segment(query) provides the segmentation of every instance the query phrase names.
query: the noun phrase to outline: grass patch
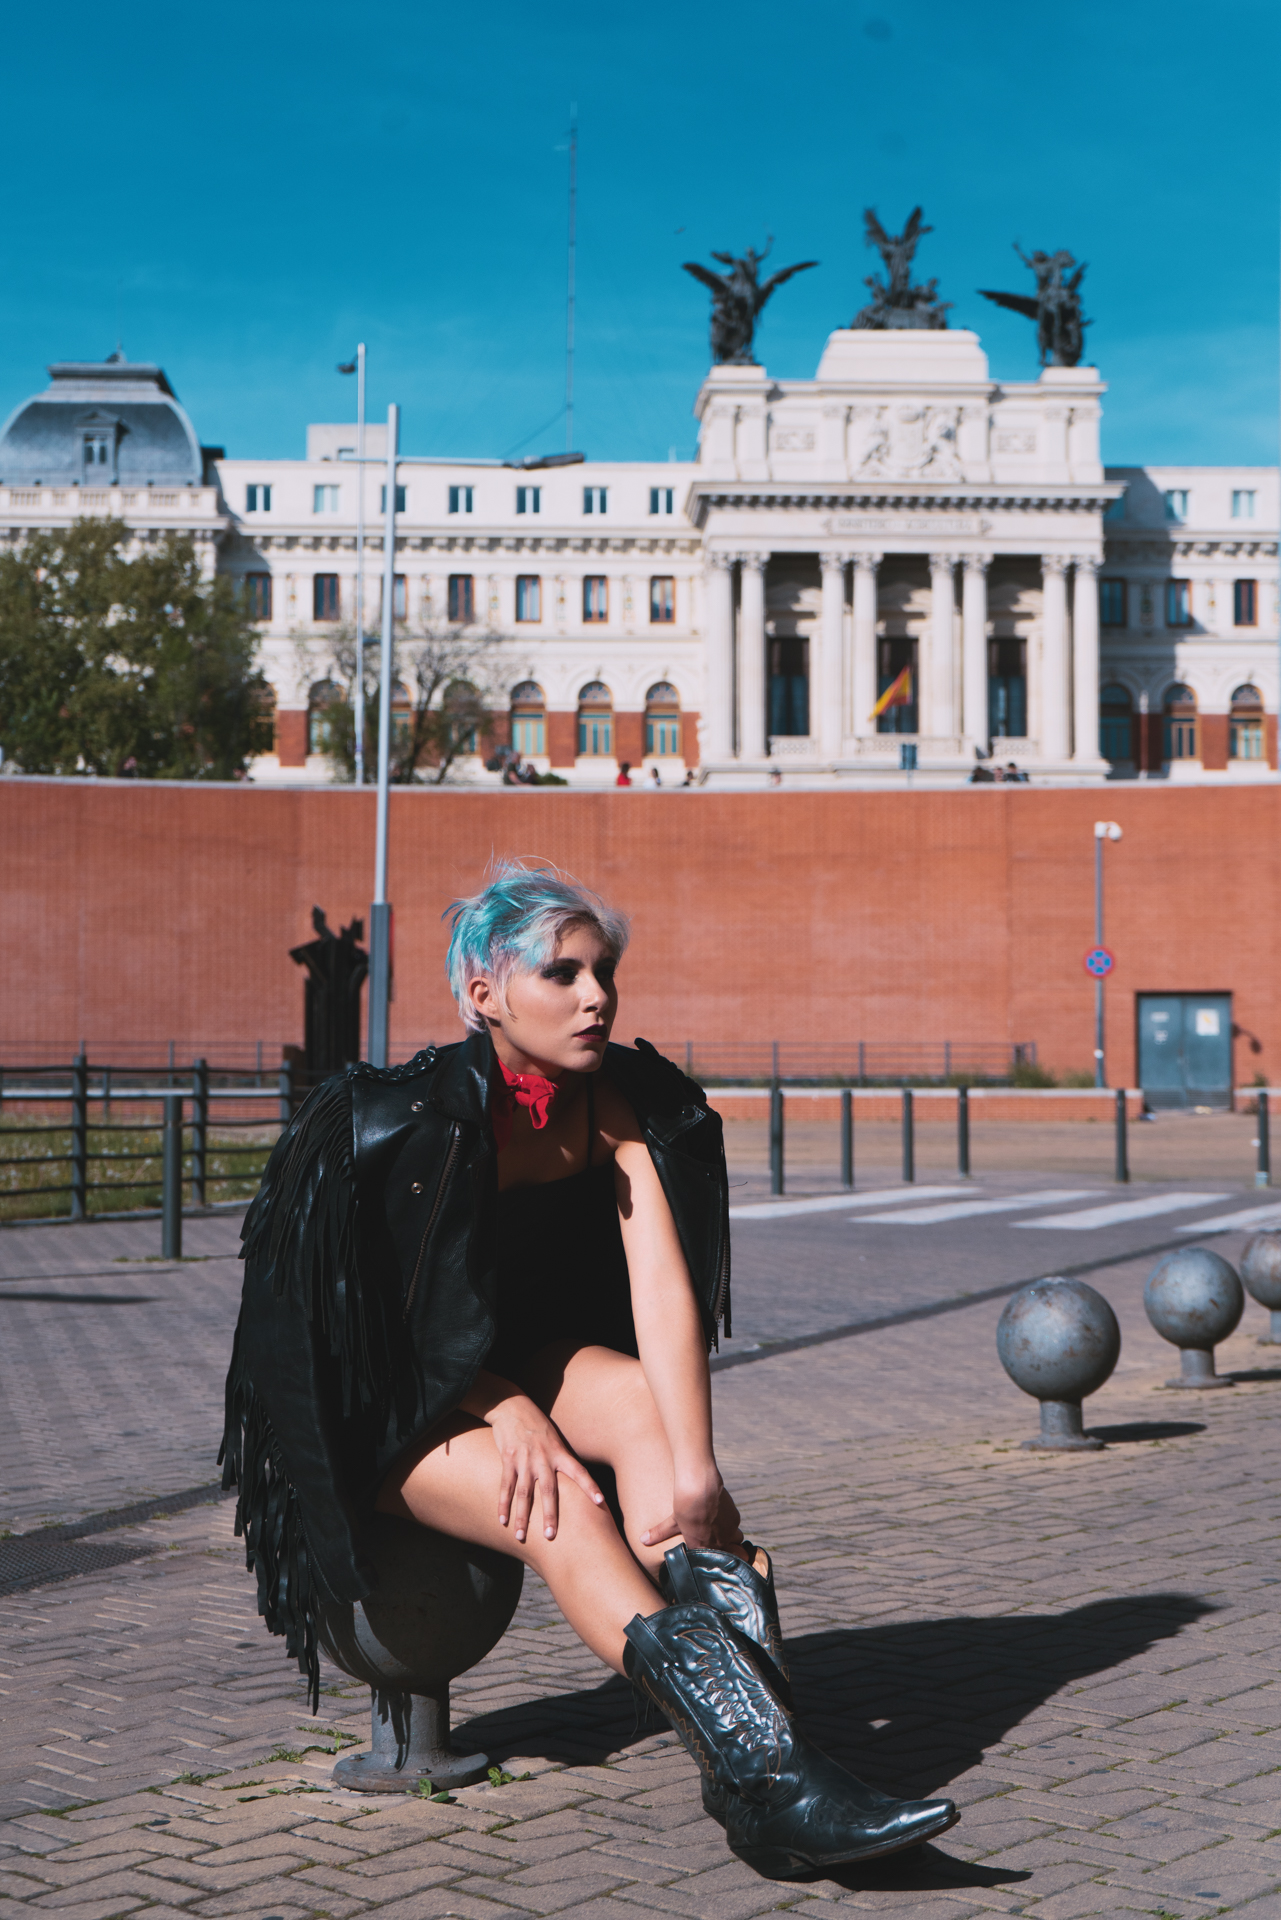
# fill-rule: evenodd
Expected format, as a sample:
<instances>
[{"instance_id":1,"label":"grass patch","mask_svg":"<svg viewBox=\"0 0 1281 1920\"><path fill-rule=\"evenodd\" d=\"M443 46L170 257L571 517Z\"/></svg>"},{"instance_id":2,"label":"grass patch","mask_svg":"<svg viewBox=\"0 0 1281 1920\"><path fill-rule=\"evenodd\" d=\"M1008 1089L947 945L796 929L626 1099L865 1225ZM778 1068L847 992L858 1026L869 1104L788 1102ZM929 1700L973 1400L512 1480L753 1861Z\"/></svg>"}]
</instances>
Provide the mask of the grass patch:
<instances>
[{"instance_id":1,"label":"grass patch","mask_svg":"<svg viewBox=\"0 0 1281 1920\"><path fill-rule=\"evenodd\" d=\"M71 1215L71 1194L47 1189L69 1187L71 1176L72 1129L16 1119L0 1119L0 1221ZM159 1128L113 1125L88 1128L88 1210L92 1216L161 1206L162 1141ZM207 1199L212 1202L253 1198L275 1139L275 1129L253 1127L252 1131L210 1128L207 1139L206 1164ZM184 1204L189 1204L192 1160L188 1128L183 1162Z\"/></svg>"}]
</instances>

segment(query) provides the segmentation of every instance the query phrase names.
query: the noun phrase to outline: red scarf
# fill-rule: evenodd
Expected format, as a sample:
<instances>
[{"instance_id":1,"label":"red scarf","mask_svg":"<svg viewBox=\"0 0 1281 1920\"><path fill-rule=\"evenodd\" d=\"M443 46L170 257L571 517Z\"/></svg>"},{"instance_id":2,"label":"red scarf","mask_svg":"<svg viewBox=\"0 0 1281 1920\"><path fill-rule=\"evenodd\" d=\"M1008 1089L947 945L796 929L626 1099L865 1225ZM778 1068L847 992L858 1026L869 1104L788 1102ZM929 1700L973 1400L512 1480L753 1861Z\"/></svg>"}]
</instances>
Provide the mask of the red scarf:
<instances>
[{"instance_id":1,"label":"red scarf","mask_svg":"<svg viewBox=\"0 0 1281 1920\"><path fill-rule=\"evenodd\" d=\"M556 1082L537 1074L522 1074L511 1072L499 1058L502 1083L495 1093L492 1105L492 1121L497 1148L501 1153L510 1141L515 1105L528 1109L534 1130L541 1130L549 1124L551 1106L560 1090Z\"/></svg>"}]
</instances>

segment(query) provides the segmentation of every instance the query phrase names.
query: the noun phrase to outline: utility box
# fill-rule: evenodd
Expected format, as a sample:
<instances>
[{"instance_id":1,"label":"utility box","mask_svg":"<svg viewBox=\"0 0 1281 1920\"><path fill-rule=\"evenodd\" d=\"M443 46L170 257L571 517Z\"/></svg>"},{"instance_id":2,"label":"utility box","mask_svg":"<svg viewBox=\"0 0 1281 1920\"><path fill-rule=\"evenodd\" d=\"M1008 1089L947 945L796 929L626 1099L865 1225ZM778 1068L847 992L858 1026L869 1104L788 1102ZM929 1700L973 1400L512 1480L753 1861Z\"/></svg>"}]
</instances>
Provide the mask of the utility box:
<instances>
[{"instance_id":1,"label":"utility box","mask_svg":"<svg viewBox=\"0 0 1281 1920\"><path fill-rule=\"evenodd\" d=\"M1232 1107L1232 1028L1231 995L1223 993L1138 994L1137 999L1138 1077L1147 1105L1154 1109Z\"/></svg>"}]
</instances>

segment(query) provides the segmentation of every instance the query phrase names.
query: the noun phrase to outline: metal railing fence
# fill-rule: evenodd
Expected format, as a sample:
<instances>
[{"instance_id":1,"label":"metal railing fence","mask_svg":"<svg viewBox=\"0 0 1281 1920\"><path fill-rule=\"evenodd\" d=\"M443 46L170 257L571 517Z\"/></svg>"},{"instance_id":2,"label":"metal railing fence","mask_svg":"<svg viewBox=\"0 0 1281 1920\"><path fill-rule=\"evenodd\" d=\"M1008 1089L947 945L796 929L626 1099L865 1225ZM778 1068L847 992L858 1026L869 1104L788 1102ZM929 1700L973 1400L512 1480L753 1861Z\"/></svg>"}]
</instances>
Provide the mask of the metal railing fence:
<instances>
[{"instance_id":1,"label":"metal railing fence","mask_svg":"<svg viewBox=\"0 0 1281 1920\"><path fill-rule=\"evenodd\" d=\"M838 1043L808 1043L777 1041L687 1041L654 1043L699 1082L758 1084L768 1083L899 1086L905 1083L946 1084L961 1077L994 1084L1008 1082L1018 1069L1037 1067L1036 1043L939 1041L935 1042L865 1041Z\"/></svg>"}]
</instances>

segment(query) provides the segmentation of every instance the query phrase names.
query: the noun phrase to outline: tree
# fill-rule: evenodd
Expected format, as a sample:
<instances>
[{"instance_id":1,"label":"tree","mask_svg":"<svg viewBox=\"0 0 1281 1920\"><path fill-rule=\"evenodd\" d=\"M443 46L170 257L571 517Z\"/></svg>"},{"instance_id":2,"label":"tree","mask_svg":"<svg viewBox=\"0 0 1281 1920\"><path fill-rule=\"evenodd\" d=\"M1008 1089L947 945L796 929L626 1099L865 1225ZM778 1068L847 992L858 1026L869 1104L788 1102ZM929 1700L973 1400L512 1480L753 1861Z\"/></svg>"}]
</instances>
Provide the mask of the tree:
<instances>
[{"instance_id":1,"label":"tree","mask_svg":"<svg viewBox=\"0 0 1281 1920\"><path fill-rule=\"evenodd\" d=\"M25 773L137 775L173 779L230 779L242 775L250 757L271 748L270 688L253 663L258 637L238 592L226 578L203 579L191 539L176 536L157 546L129 552L133 536L121 521L83 519L64 532L34 534L17 553L0 554L0 747Z\"/></svg>"},{"instance_id":2,"label":"tree","mask_svg":"<svg viewBox=\"0 0 1281 1920\"><path fill-rule=\"evenodd\" d=\"M391 781L404 785L429 776L435 784L443 783L458 759L475 752L492 719L492 708L484 688L493 678L497 640L462 637L456 630L427 628L418 633L402 633L396 636L393 661L393 691L402 686L408 695L408 709L394 710L389 760ZM330 678L339 690L323 710L328 755L343 779L354 777L356 716L354 711L355 637L344 629L335 636L330 648ZM378 650L366 644L364 670L366 769L376 766L380 685Z\"/></svg>"}]
</instances>

